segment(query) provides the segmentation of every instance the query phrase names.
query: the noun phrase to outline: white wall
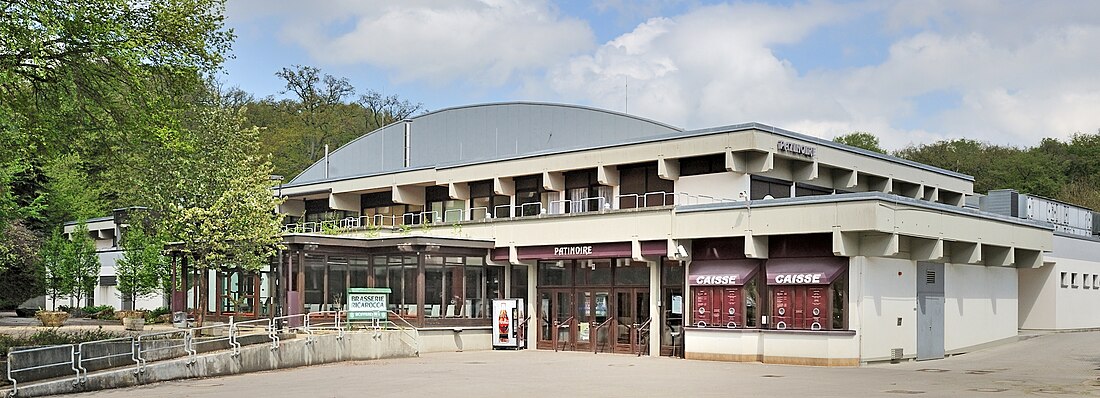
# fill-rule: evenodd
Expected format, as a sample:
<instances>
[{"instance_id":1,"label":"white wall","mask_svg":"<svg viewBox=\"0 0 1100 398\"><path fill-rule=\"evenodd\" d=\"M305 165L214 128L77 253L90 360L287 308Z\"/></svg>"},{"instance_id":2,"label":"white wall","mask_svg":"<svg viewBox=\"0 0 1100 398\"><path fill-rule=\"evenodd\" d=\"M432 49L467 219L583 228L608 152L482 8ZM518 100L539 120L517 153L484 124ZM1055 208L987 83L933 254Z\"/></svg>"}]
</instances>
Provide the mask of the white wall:
<instances>
[{"instance_id":1,"label":"white wall","mask_svg":"<svg viewBox=\"0 0 1100 398\"><path fill-rule=\"evenodd\" d=\"M1025 329L1075 329L1100 327L1100 307L1095 304L1100 301L1100 247L1100 241L1056 235L1053 240L1054 250L1044 256L1045 265L1036 269L1019 269L1019 327ZM1076 284L1072 279L1076 273Z\"/></svg>"},{"instance_id":2,"label":"white wall","mask_svg":"<svg viewBox=\"0 0 1100 398\"><path fill-rule=\"evenodd\" d=\"M961 349L1016 336L1018 328L1018 284L1017 269L1013 267L1003 267L961 264L945 264L944 345L947 352L957 351Z\"/></svg>"},{"instance_id":3,"label":"white wall","mask_svg":"<svg viewBox=\"0 0 1100 398\"><path fill-rule=\"evenodd\" d=\"M702 195L733 200L737 200L740 192L749 192L750 179L748 174L732 172L717 173L688 176L681 176L675 183L678 203L685 199L679 194L684 193L692 195ZM695 204L696 199L692 198L685 204ZM706 203L706 199L701 203Z\"/></svg>"},{"instance_id":4,"label":"white wall","mask_svg":"<svg viewBox=\"0 0 1100 398\"><path fill-rule=\"evenodd\" d=\"M858 331L861 338L861 360L866 361L888 360L891 356L891 349L902 348L906 357L916 356L916 262L906 259L895 259L858 256L852 259L852 265L850 269L852 290L850 294L858 299L858 309L852 313L858 313L859 318L854 317L850 318L850 327ZM898 318L902 318L901 327L897 323Z\"/></svg>"}]
</instances>

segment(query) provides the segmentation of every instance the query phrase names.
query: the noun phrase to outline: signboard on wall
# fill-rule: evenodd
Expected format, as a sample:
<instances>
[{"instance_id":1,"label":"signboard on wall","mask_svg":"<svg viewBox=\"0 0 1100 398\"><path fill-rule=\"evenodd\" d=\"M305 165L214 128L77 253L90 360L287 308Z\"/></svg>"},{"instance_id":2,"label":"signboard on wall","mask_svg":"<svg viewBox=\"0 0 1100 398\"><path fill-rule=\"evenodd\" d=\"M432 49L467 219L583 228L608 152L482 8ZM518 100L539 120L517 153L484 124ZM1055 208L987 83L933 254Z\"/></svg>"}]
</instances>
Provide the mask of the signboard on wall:
<instances>
[{"instance_id":1,"label":"signboard on wall","mask_svg":"<svg viewBox=\"0 0 1100 398\"><path fill-rule=\"evenodd\" d=\"M386 320L388 317L387 311L388 305L388 296L391 292L391 288L349 288L347 291L348 304L347 309L348 320L354 321L359 320Z\"/></svg>"}]
</instances>

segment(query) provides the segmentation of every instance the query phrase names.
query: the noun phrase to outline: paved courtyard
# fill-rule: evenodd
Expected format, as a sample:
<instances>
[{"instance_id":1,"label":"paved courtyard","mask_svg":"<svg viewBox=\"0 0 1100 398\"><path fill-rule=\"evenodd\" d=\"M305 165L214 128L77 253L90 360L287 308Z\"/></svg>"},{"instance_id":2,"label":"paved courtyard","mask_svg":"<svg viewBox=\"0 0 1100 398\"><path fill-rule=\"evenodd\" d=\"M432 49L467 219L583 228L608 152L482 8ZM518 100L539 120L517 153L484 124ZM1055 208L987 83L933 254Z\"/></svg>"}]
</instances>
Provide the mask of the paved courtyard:
<instances>
[{"instance_id":1,"label":"paved courtyard","mask_svg":"<svg viewBox=\"0 0 1100 398\"><path fill-rule=\"evenodd\" d=\"M873 365L856 368L826 368L768 365L753 363L726 363L574 352L560 353L541 351L491 351L425 354L421 358L344 363L217 378L168 382L134 388L81 394L76 396L115 397L292 397L430 396L439 397L535 397L768 396L878 396L995 397L1075 395L1100 396L1100 332L1046 334L969 354L933 361Z\"/></svg>"}]
</instances>

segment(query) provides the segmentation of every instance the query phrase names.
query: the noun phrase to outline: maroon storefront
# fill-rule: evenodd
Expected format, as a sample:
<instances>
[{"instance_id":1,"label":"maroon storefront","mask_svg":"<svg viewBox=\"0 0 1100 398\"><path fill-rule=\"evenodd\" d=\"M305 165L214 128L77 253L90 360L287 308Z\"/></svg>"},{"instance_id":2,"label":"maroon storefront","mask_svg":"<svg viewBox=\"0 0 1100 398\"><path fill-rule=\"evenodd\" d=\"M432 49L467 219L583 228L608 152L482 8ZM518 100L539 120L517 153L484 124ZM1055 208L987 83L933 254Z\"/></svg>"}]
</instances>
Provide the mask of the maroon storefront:
<instances>
[{"instance_id":1,"label":"maroon storefront","mask_svg":"<svg viewBox=\"0 0 1100 398\"><path fill-rule=\"evenodd\" d=\"M666 260L667 241L626 242L594 243L515 247L515 260L533 264L536 275L536 310L537 322L536 345L541 349L557 349L600 352L647 353L649 341L657 337L654 333L662 333L663 354L672 354L673 336L679 334L683 316L682 305L676 310L669 304L658 306L659 313L653 313L653 295L661 295L661 303L683 303L683 267L680 262ZM510 261L510 248L497 248L492 251L492 260L500 262ZM649 267L650 262L661 265L656 272ZM655 277L659 282L655 291L650 283Z\"/></svg>"}]
</instances>

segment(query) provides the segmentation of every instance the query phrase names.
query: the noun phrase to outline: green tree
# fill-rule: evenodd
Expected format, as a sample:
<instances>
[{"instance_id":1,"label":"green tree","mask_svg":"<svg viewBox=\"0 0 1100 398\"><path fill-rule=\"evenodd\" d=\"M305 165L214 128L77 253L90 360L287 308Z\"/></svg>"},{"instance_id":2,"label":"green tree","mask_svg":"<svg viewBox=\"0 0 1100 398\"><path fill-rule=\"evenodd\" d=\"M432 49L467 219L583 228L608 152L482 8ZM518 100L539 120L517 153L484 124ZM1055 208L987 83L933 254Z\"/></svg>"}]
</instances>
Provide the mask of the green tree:
<instances>
[{"instance_id":1,"label":"green tree","mask_svg":"<svg viewBox=\"0 0 1100 398\"><path fill-rule=\"evenodd\" d=\"M241 115L221 105L219 99L212 99L213 105L195 107L192 112L193 125L163 135L164 142L147 152L142 166L148 170L133 181L145 195L141 203L147 203L154 214L161 214L159 222L176 249L190 258L190 265L199 270L234 268L257 270L265 266L279 245L281 232L281 216L272 211L280 200L272 195L271 165L269 155L259 153L259 128L243 128ZM205 291L206 278L199 278L200 291ZM206 308L207 295L202 295L201 308Z\"/></svg>"},{"instance_id":2,"label":"green tree","mask_svg":"<svg viewBox=\"0 0 1100 398\"><path fill-rule=\"evenodd\" d=\"M42 243L39 237L19 222L9 222L0 233L0 262L0 308L9 308L17 306L27 300L44 294L44 288L43 284L44 276L39 257L40 250Z\"/></svg>"},{"instance_id":3,"label":"green tree","mask_svg":"<svg viewBox=\"0 0 1100 398\"><path fill-rule=\"evenodd\" d=\"M72 250L70 242L63 235L60 228L56 228L41 249L41 256L44 274L44 282L46 294L50 297L53 304L52 309L56 310L58 299L63 296L67 296L72 292L75 279L73 276L72 263L70 259Z\"/></svg>"},{"instance_id":4,"label":"green tree","mask_svg":"<svg viewBox=\"0 0 1100 398\"><path fill-rule=\"evenodd\" d=\"M341 125L341 117L346 114L337 111L340 105L344 104L344 100L355 93L354 88L346 78L339 78L326 74L322 76L319 68L309 66L295 65L290 68L283 68L275 75L285 80L285 89L282 94L291 93L297 97L297 101L284 103L293 107L287 110L298 116L304 128L302 138L308 159L312 161L319 159L323 155L321 151L325 144L333 145L332 138L338 133L335 127Z\"/></svg>"},{"instance_id":5,"label":"green tree","mask_svg":"<svg viewBox=\"0 0 1100 398\"><path fill-rule=\"evenodd\" d=\"M871 151L884 154L887 154L887 151L881 147L879 138L872 133L856 131L851 133L834 137L833 141L838 143Z\"/></svg>"},{"instance_id":6,"label":"green tree","mask_svg":"<svg viewBox=\"0 0 1100 398\"><path fill-rule=\"evenodd\" d=\"M53 159L45 168L47 198L50 204L47 222L52 225L56 225L69 221L85 220L103 214L102 188L89 183L87 175L83 170L84 166L79 154L66 154Z\"/></svg>"},{"instance_id":7,"label":"green tree","mask_svg":"<svg viewBox=\"0 0 1100 398\"><path fill-rule=\"evenodd\" d=\"M168 263L163 254L165 239L150 226L146 226L140 217L130 219L121 241L124 252L123 256L116 261L116 273L118 280L117 288L125 303L132 305L138 297L151 295L162 291L166 277Z\"/></svg>"},{"instance_id":8,"label":"green tree","mask_svg":"<svg viewBox=\"0 0 1100 398\"><path fill-rule=\"evenodd\" d=\"M69 268L71 271L72 282L70 296L75 299L76 303L75 307L84 307L86 298L92 297L97 283L101 266L100 265L94 242L90 236L88 226L81 220L70 234L69 249L65 251Z\"/></svg>"}]
</instances>

